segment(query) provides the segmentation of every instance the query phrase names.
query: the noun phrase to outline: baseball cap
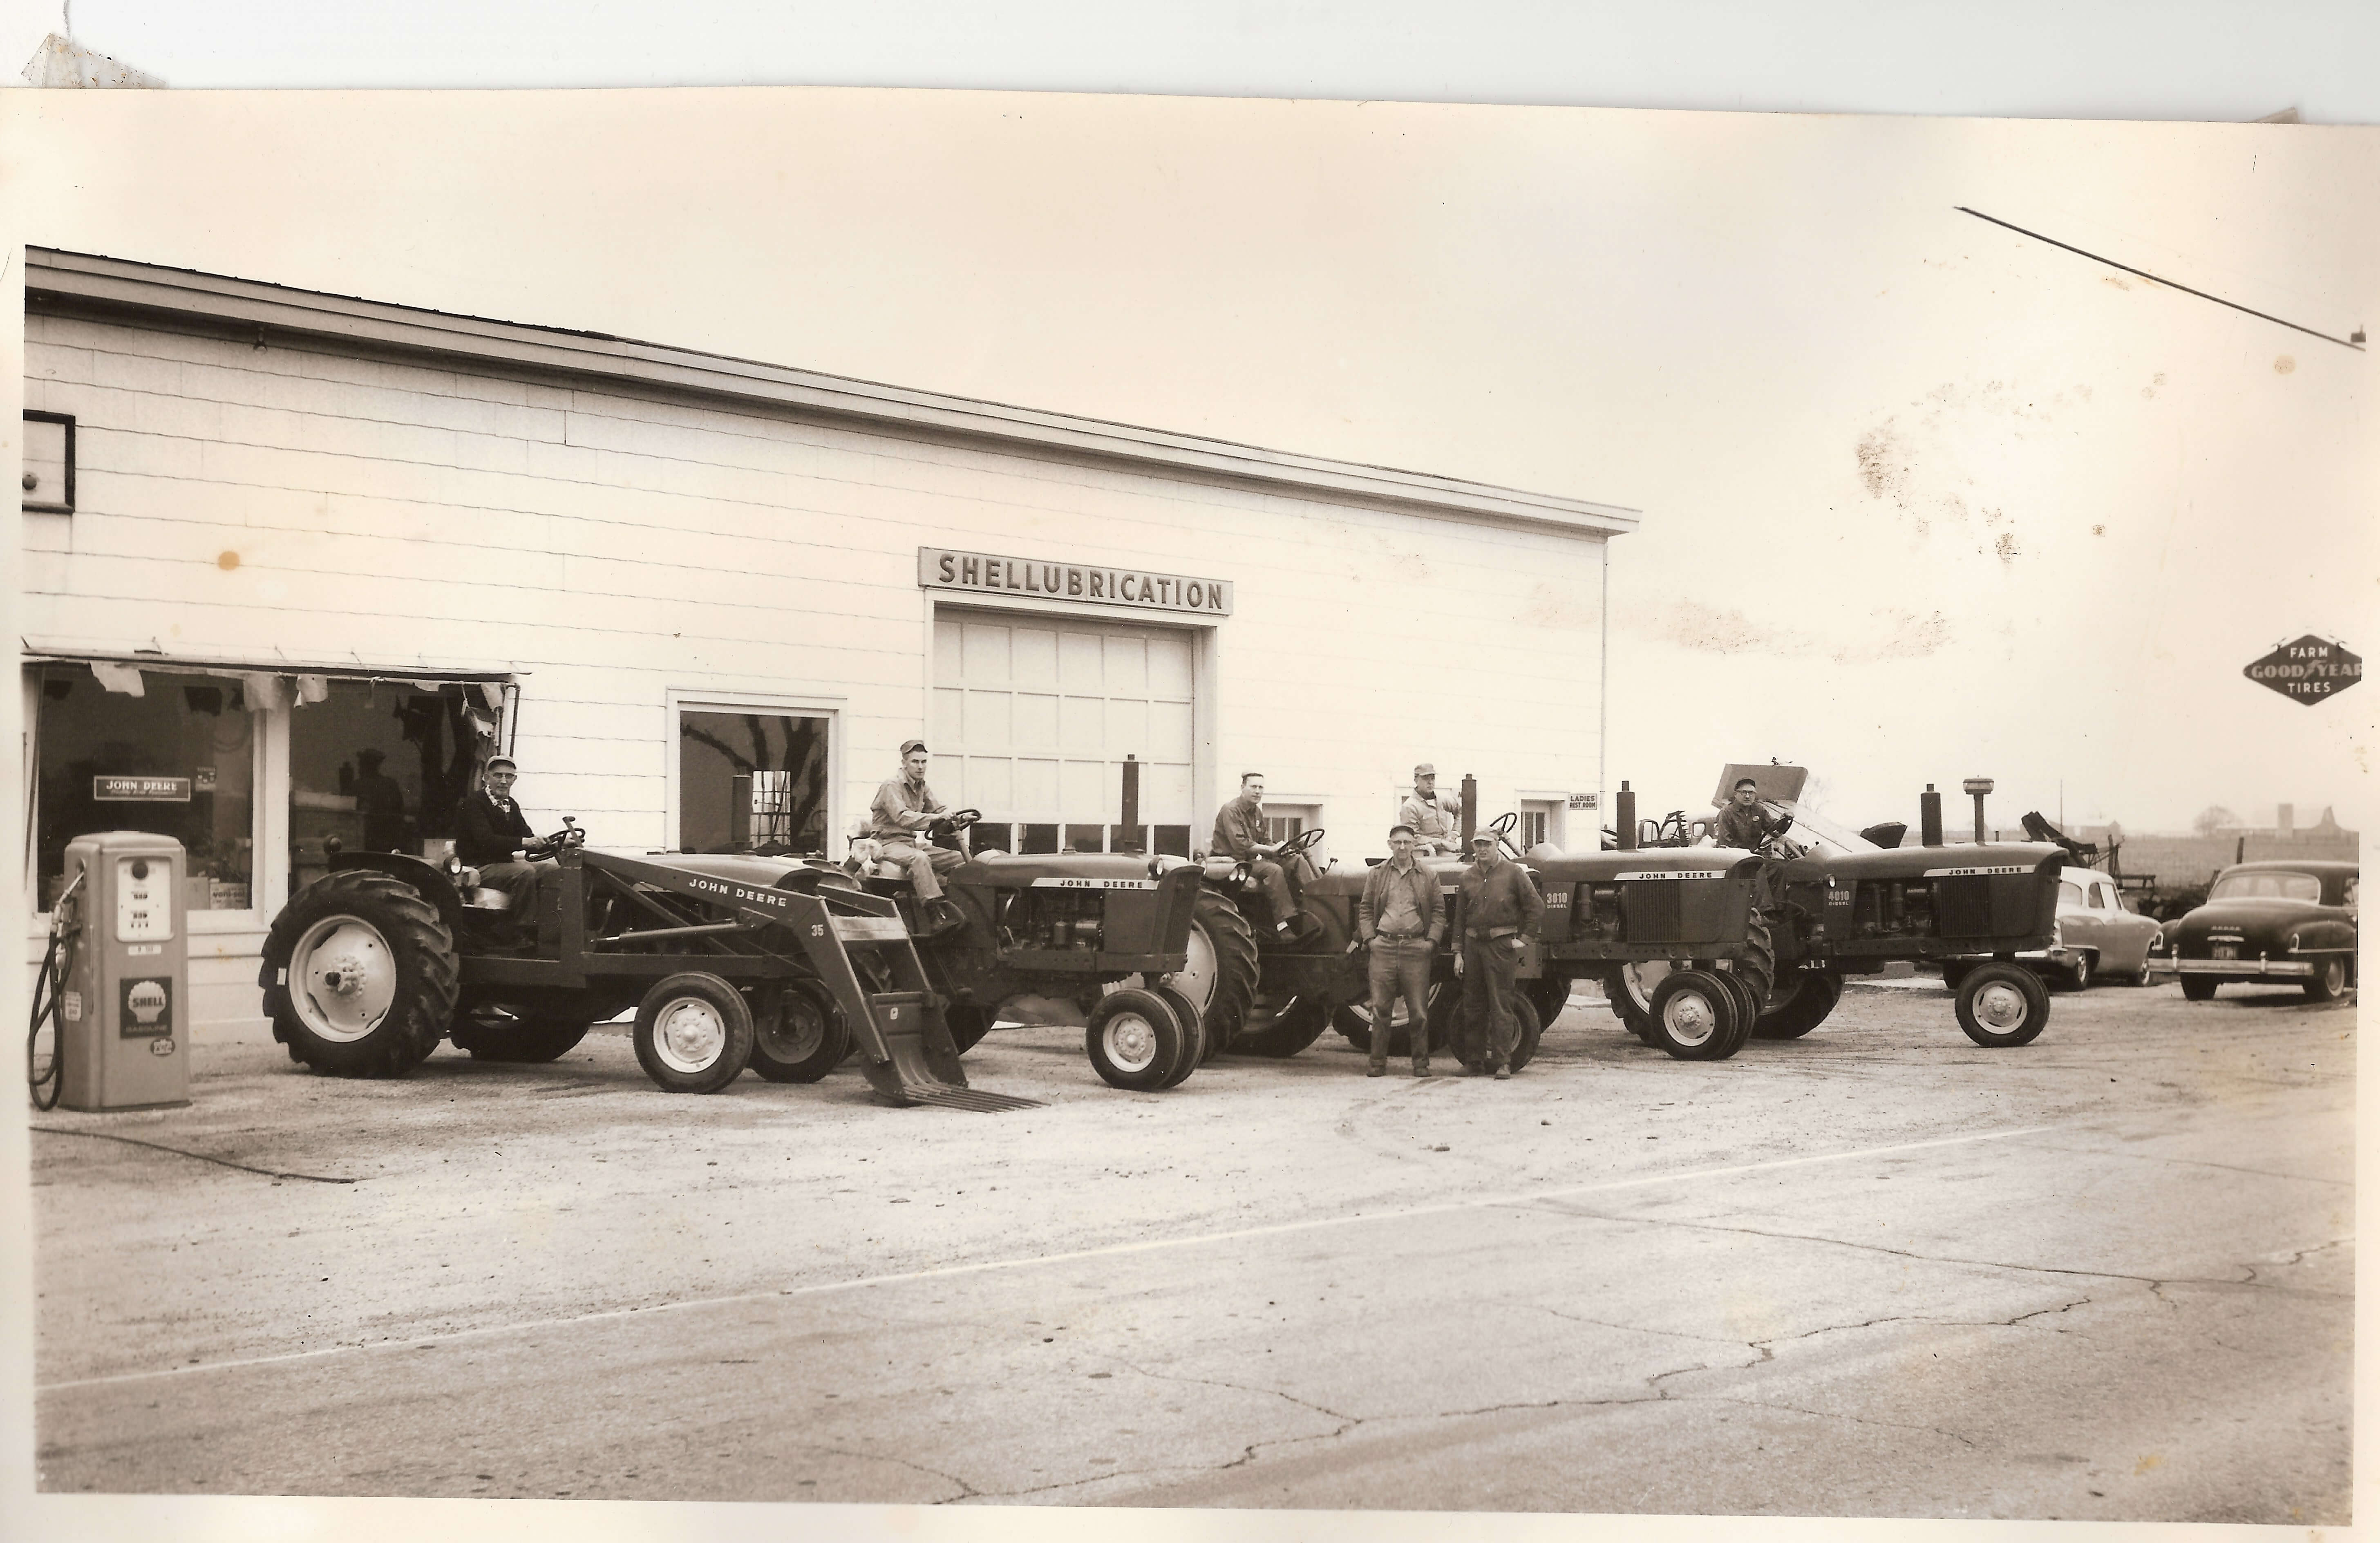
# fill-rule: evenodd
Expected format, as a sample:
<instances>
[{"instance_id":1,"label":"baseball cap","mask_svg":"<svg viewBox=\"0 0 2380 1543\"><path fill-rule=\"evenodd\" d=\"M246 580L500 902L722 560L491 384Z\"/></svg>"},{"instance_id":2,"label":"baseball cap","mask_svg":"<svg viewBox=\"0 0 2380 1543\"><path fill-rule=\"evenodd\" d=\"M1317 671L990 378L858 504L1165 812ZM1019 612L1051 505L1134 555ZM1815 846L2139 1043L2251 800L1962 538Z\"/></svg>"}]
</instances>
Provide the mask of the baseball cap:
<instances>
[{"instance_id":1,"label":"baseball cap","mask_svg":"<svg viewBox=\"0 0 2380 1543\"><path fill-rule=\"evenodd\" d=\"M491 771L501 769L517 770L516 763L509 756L499 755L489 758L482 770Z\"/></svg>"},{"instance_id":2,"label":"baseball cap","mask_svg":"<svg viewBox=\"0 0 2380 1543\"><path fill-rule=\"evenodd\" d=\"M1425 762L1417 765L1414 769L1414 774L1416 778L1436 775L1434 764Z\"/></svg>"},{"instance_id":3,"label":"baseball cap","mask_svg":"<svg viewBox=\"0 0 2380 1543\"><path fill-rule=\"evenodd\" d=\"M901 743L899 753L905 758L910 753L928 749L926 743L920 739L911 738Z\"/></svg>"},{"instance_id":4,"label":"baseball cap","mask_svg":"<svg viewBox=\"0 0 2380 1543\"><path fill-rule=\"evenodd\" d=\"M1492 844L1498 842L1499 836L1495 831L1484 827L1475 832L1471 839L1471 844L1475 844L1485 843Z\"/></svg>"}]
</instances>

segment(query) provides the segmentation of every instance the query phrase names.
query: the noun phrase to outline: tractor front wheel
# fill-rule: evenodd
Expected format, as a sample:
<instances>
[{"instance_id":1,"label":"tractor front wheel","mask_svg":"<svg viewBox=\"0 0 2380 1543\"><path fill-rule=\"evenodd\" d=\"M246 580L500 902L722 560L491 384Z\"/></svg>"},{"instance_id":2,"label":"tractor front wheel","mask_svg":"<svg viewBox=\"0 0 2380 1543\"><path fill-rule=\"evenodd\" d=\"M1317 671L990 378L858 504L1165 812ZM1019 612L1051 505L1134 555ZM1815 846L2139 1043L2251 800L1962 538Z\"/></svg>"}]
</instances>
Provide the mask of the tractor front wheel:
<instances>
[{"instance_id":1,"label":"tractor front wheel","mask_svg":"<svg viewBox=\"0 0 2380 1543\"><path fill-rule=\"evenodd\" d=\"M298 893L276 917L264 945L260 977L266 1010L292 1058L321 1073L360 1077L393 1077L404 1075L429 1056L445 1036L458 999L458 966L454 941L434 906L409 885L378 870L350 869L332 873Z\"/></svg>"},{"instance_id":2,"label":"tractor front wheel","mask_svg":"<svg viewBox=\"0 0 2380 1543\"><path fill-rule=\"evenodd\" d=\"M707 972L686 972L664 978L645 995L637 1015L633 1039L638 1058L650 1078L667 1092L714 1093L735 1081L751 1059L755 1029L748 1003L731 982Z\"/></svg>"},{"instance_id":3,"label":"tractor front wheel","mask_svg":"<svg viewBox=\"0 0 2380 1543\"><path fill-rule=\"evenodd\" d=\"M1991 1048L2008 1048L2032 1043L2046 1027L2050 1007L2047 990L2033 971L2012 964L1994 963L1977 966L1967 975L1955 995L1955 1011L1961 1027L1974 1043Z\"/></svg>"},{"instance_id":4,"label":"tractor front wheel","mask_svg":"<svg viewBox=\"0 0 2380 1543\"><path fill-rule=\"evenodd\" d=\"M829 992L820 984L805 979L789 979L757 991L749 1067L764 1080L780 1083L806 1084L820 1081L835 1068L850 1051L852 1037L847 1019Z\"/></svg>"},{"instance_id":5,"label":"tractor front wheel","mask_svg":"<svg viewBox=\"0 0 2380 1543\"><path fill-rule=\"evenodd\" d=\"M1154 1091L1162 1087L1184 1053L1186 1038L1172 1006L1149 990L1127 987L1103 995L1088 1015L1086 1031L1086 1052L1099 1076L1111 1086L1129 1091Z\"/></svg>"},{"instance_id":6,"label":"tractor front wheel","mask_svg":"<svg viewBox=\"0 0 2380 1543\"><path fill-rule=\"evenodd\" d=\"M1713 972L1691 968L1668 972L1654 991L1649 1015L1651 1026L1650 1042L1674 1058L1684 1060L1723 1060L1734 1054L1742 1042L1745 1027L1739 1016L1734 991Z\"/></svg>"},{"instance_id":7,"label":"tractor front wheel","mask_svg":"<svg viewBox=\"0 0 2380 1543\"><path fill-rule=\"evenodd\" d=\"M1267 1026L1253 1030L1244 1029L1229 1047L1232 1052L1278 1059L1291 1058L1309 1048L1330 1025L1332 1014L1327 1003L1316 998L1294 997L1282 1003Z\"/></svg>"}]
</instances>

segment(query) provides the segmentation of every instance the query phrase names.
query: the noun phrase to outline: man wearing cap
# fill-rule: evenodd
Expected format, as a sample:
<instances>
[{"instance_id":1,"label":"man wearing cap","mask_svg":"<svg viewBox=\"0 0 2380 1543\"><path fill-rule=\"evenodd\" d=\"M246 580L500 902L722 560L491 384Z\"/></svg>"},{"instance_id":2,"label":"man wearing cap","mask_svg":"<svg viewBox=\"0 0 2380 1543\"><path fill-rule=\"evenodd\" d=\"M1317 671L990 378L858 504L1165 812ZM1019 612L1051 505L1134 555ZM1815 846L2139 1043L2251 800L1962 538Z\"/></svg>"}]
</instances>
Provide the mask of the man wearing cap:
<instances>
[{"instance_id":1,"label":"man wearing cap","mask_svg":"<svg viewBox=\"0 0 2380 1543\"><path fill-rule=\"evenodd\" d=\"M1503 857L1497 833L1483 829L1473 837L1474 865L1464 872L1460 887L1460 908L1463 935L1454 967L1464 982L1463 1012L1458 1055L1467 1075L1487 1073L1500 1079L1511 1076L1510 1061L1518 1039L1516 969L1528 938L1536 935L1544 903L1524 869Z\"/></svg>"},{"instance_id":2,"label":"man wearing cap","mask_svg":"<svg viewBox=\"0 0 2380 1543\"><path fill-rule=\"evenodd\" d=\"M481 886L504 892L511 898L511 913L519 927L533 932L536 923L535 903L541 870L554 866L551 860L532 861L528 856L537 840L512 792L518 774L515 761L507 756L490 757L482 770L482 786L460 799L455 810L455 855L464 865L479 869Z\"/></svg>"},{"instance_id":3,"label":"man wearing cap","mask_svg":"<svg viewBox=\"0 0 2380 1543\"><path fill-rule=\"evenodd\" d=\"M926 836L951 813L924 781L930 755L924 741L913 738L901 744L902 774L880 784L872 800L867 835L880 844L879 857L904 868L925 917L917 936L933 937L965 925L965 916L944 897L939 874L965 865L966 855L933 844Z\"/></svg>"},{"instance_id":4,"label":"man wearing cap","mask_svg":"<svg viewBox=\"0 0 2380 1543\"><path fill-rule=\"evenodd\" d=\"M1427 995L1432 962L1444 922L1437 877L1415 860L1416 836L1411 826L1400 824L1390 831L1390 858L1369 870L1356 910L1357 939L1367 956L1371 1034L1367 1075L1384 1075L1395 1002L1401 994L1406 1006L1413 1075L1423 1078L1430 1075Z\"/></svg>"},{"instance_id":5,"label":"man wearing cap","mask_svg":"<svg viewBox=\"0 0 2380 1543\"><path fill-rule=\"evenodd\" d=\"M367 747L357 753L358 772L353 781L353 794L362 819L364 847L373 851L401 851L406 844L406 807L403 787L381 770L386 759L383 751Z\"/></svg>"},{"instance_id":6,"label":"man wearing cap","mask_svg":"<svg viewBox=\"0 0 2380 1543\"><path fill-rule=\"evenodd\" d=\"M1262 772L1243 772L1240 796L1220 807L1215 822L1211 852L1245 863L1267 900L1274 918L1276 934L1284 941L1302 941L1318 929L1316 924L1304 914L1292 893L1284 869L1275 858L1280 844L1267 842L1268 828L1262 806L1264 781Z\"/></svg>"},{"instance_id":7,"label":"man wearing cap","mask_svg":"<svg viewBox=\"0 0 2380 1543\"><path fill-rule=\"evenodd\" d=\"M1754 849L1791 824L1791 816L1775 820L1761 808L1755 781L1749 776L1738 779L1731 790L1731 800L1718 817L1714 841L1717 845Z\"/></svg>"},{"instance_id":8,"label":"man wearing cap","mask_svg":"<svg viewBox=\"0 0 2380 1543\"><path fill-rule=\"evenodd\" d=\"M1415 832L1417 852L1424 856L1455 852L1460 849L1460 801L1454 796L1440 794L1436 787L1434 764L1425 762L1414 767L1414 790L1400 808L1398 819Z\"/></svg>"}]
</instances>

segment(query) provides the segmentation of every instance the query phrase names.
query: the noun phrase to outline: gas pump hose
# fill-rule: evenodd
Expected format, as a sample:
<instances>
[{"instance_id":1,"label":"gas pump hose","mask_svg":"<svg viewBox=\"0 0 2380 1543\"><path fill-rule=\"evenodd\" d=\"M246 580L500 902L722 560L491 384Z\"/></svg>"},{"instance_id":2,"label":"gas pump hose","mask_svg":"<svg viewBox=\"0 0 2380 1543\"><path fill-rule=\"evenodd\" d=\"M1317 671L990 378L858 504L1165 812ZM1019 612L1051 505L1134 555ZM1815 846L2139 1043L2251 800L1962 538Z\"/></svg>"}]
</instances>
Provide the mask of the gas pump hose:
<instances>
[{"instance_id":1,"label":"gas pump hose","mask_svg":"<svg viewBox=\"0 0 2380 1543\"><path fill-rule=\"evenodd\" d=\"M62 1095L65 1038L59 1017L66 979L69 978L81 929L74 896L84 877L79 872L54 903L48 942L34 984L26 1052L29 1089L33 1107L45 1112L55 1108ZM47 1072L40 1071L36 1046L45 1019L53 1035L53 1049Z\"/></svg>"}]
</instances>

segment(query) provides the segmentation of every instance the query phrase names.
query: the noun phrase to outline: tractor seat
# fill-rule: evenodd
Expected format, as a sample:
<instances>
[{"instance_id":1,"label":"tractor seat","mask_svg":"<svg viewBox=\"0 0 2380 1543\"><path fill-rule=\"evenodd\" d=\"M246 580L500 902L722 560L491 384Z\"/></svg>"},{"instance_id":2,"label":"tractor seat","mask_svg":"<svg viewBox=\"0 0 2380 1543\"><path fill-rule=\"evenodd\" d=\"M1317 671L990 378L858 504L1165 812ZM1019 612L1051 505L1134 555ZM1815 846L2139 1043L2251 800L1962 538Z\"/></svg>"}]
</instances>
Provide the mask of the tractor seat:
<instances>
[{"instance_id":1,"label":"tractor seat","mask_svg":"<svg viewBox=\"0 0 2380 1543\"><path fill-rule=\"evenodd\" d=\"M1218 882L1229 880L1240 866L1238 860L1226 856L1208 856L1203 859L1203 872L1206 879Z\"/></svg>"},{"instance_id":2,"label":"tractor seat","mask_svg":"<svg viewBox=\"0 0 2380 1543\"><path fill-rule=\"evenodd\" d=\"M471 909L491 912L504 912L512 909L513 897L503 890L488 887L480 887L464 891L462 897L463 905Z\"/></svg>"},{"instance_id":3,"label":"tractor seat","mask_svg":"<svg viewBox=\"0 0 2380 1543\"><path fill-rule=\"evenodd\" d=\"M868 865L865 877L897 880L906 878L907 869L902 865L889 861L880 860Z\"/></svg>"}]
</instances>

